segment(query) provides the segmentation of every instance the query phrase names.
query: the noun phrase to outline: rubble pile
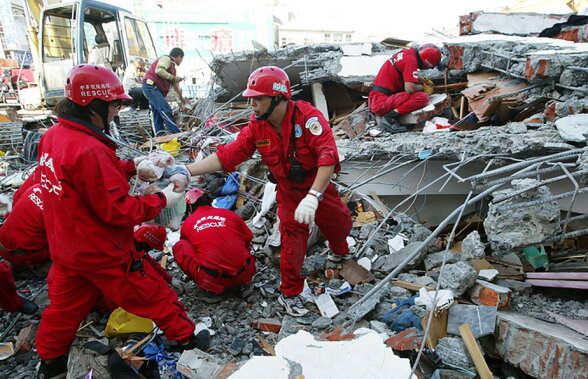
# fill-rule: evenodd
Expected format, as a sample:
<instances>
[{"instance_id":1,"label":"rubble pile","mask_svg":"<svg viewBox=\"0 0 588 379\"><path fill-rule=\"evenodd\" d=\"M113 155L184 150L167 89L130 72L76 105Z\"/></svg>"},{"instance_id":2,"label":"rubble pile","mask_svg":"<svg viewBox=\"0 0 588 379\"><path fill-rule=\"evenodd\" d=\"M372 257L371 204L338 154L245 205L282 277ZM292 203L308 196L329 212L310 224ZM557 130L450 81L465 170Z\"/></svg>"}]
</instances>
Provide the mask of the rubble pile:
<instances>
[{"instance_id":1,"label":"rubble pile","mask_svg":"<svg viewBox=\"0 0 588 379\"><path fill-rule=\"evenodd\" d=\"M121 158L157 149L170 152L180 164L202 159L236 137L252 111L239 97L250 71L267 64L286 68L298 98L324 104L322 111L336 134L342 169L334 181L355 222L348 238L351 260L330 261L326 241L316 227L312 228L302 273L307 279L303 295L309 312L303 317L290 317L280 304L280 235L275 199L275 186L267 180L267 167L257 155L240 166L236 175L215 174L191 178L190 188L205 188L219 206L234 209L252 231L257 271L250 284L219 296L198 288L178 267L169 249L179 240L178 227L167 224L168 234L165 251L149 253L177 280L174 285L191 318L212 335L208 351L161 352L167 363L158 367L162 377L172 377L173 366L186 377L255 377L264 368L283 377L324 377L326 372L309 358L314 354L339 363L351 350L350 361L379 357L384 365L404 373L414 368L422 377L467 378L490 371L499 377L580 378L588 376L588 299L584 293L588 289L587 158L585 114L588 110L588 50L581 44L548 38L530 37L508 22L487 27L489 20L504 15L473 13L462 19L462 35L444 43L449 71L427 70L436 87L430 105L399 120L407 132L392 133L378 129L378 118L367 110L366 97L379 66L395 51L376 44L320 45L219 56L211 63L217 82L209 97L175 110L185 132L151 139L146 113L122 111L116 137L121 143ZM0 311L0 377L31 378L38 359L32 344L20 343L18 353L2 355L7 342L28 341L40 316L19 317ZM70 356L70 375L77 378L86 369L104 370L101 359L82 345L96 339L113 347L125 346L127 338L104 338L109 315L94 311L80 330ZM3 192L10 195L21 182L27 166L14 162L4 166ZM20 293L39 293L36 303L46 306L41 273L36 280L18 278ZM538 35L546 26L545 17L528 16L538 24L529 34ZM222 190L229 180L238 183L229 195ZM502 34L477 34L500 31L507 26L514 29ZM341 377L369 377L355 372ZM444 116L447 126L432 120ZM373 372L374 377L384 377L381 371Z\"/></svg>"}]
</instances>

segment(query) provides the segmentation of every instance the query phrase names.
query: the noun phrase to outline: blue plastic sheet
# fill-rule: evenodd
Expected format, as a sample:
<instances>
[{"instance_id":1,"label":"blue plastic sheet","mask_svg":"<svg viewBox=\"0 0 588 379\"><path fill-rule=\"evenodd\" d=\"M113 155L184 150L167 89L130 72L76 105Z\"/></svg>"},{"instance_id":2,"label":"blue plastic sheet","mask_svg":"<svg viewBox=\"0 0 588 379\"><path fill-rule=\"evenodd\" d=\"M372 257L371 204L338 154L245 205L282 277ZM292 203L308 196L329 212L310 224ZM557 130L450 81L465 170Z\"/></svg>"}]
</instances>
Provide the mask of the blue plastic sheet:
<instances>
[{"instance_id":1,"label":"blue plastic sheet","mask_svg":"<svg viewBox=\"0 0 588 379\"><path fill-rule=\"evenodd\" d=\"M240 172L234 172L227 178L225 183L221 191L221 195L223 195L223 196L236 194L239 188L240 184L239 180Z\"/></svg>"}]
</instances>

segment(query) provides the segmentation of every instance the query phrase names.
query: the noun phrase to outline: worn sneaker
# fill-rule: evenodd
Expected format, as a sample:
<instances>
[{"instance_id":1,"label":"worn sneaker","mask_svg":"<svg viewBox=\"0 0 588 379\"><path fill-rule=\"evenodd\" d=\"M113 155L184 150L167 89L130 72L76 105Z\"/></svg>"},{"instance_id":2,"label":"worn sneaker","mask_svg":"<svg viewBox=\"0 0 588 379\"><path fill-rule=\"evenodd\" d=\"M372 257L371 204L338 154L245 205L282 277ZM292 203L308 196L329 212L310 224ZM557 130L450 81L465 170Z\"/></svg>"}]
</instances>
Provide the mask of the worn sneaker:
<instances>
[{"instance_id":1,"label":"worn sneaker","mask_svg":"<svg viewBox=\"0 0 588 379\"><path fill-rule=\"evenodd\" d=\"M304 305L304 300L299 296L288 297L282 294L278 297L278 301L284 308L286 312L291 316L296 317L300 317L305 315L309 312Z\"/></svg>"},{"instance_id":2,"label":"worn sneaker","mask_svg":"<svg viewBox=\"0 0 588 379\"><path fill-rule=\"evenodd\" d=\"M57 379L66 378L68 369L67 368L67 363L68 359L66 355L63 355L52 360L48 363L42 360L36 377L38 379Z\"/></svg>"},{"instance_id":3,"label":"worn sneaker","mask_svg":"<svg viewBox=\"0 0 588 379\"><path fill-rule=\"evenodd\" d=\"M23 304L19 311L19 312L24 314L26 315L30 315L34 314L38 312L39 308L33 301L23 298L22 297L23 303Z\"/></svg>"}]
</instances>

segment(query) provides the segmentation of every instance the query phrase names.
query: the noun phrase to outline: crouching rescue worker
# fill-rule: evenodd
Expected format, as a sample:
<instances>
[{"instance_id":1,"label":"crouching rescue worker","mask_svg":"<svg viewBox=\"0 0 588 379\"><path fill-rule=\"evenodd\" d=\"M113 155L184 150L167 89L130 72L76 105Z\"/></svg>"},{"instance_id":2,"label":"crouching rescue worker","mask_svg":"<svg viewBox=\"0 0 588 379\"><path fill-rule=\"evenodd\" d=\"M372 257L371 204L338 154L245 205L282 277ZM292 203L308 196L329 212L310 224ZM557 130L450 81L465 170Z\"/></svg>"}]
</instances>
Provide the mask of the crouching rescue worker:
<instances>
[{"instance_id":1,"label":"crouching rescue worker","mask_svg":"<svg viewBox=\"0 0 588 379\"><path fill-rule=\"evenodd\" d=\"M424 90L423 85L419 84L418 69L428 69L438 66L442 57L440 49L432 44L426 44L416 48L410 48L402 50L395 54L382 65L375 79L373 88L369 95L368 102L370 111L383 117L379 125L383 129L391 132L407 130L398 128L395 121L399 115L408 113L423 108L429 102L429 96Z\"/></svg>"},{"instance_id":2,"label":"crouching rescue worker","mask_svg":"<svg viewBox=\"0 0 588 379\"><path fill-rule=\"evenodd\" d=\"M49 276L49 305L43 313L36 338L36 348L42 360L37 378L63 377L67 370L67 354L80 323L85 319L101 293L128 312L153 320L168 338L188 349L195 345L194 332L195 327L175 293L152 267L134 259L136 255L133 227L145 221L155 218L164 207L172 206L183 198L183 193L175 193L172 184L159 192L145 196L130 196L128 179L135 174L136 168L133 161L120 161L116 155L116 146L106 135L110 123L116 115L123 100L130 100L117 76L105 67L91 65L80 65L71 69L67 75L65 89L66 98L57 104L58 123L48 130L39 142L39 164L37 169L43 193L45 225L53 263Z\"/></svg>"},{"instance_id":3,"label":"crouching rescue worker","mask_svg":"<svg viewBox=\"0 0 588 379\"><path fill-rule=\"evenodd\" d=\"M290 81L285 71L273 65L257 68L250 76L243 96L251 99L254 113L235 141L225 146L219 146L217 152L201 161L187 165L191 175L200 175L221 170L234 171L236 166L248 159L258 150L277 184L277 199L281 238L281 294L279 301L289 315L300 316L308 312L300 295L305 285L301 270L307 250L309 224L315 222L328 241L331 250L337 258L347 255L349 250L346 240L352 225L349 209L339 198L336 188L330 181L333 173L340 170L338 151L330 126L319 110L307 102L291 100ZM154 177L152 173L140 173L139 177Z\"/></svg>"},{"instance_id":4,"label":"crouching rescue worker","mask_svg":"<svg viewBox=\"0 0 588 379\"><path fill-rule=\"evenodd\" d=\"M237 287L250 282L256 270L255 259L251 254L251 241L253 237L252 233L242 219L235 213L226 209L211 207L212 199L203 189L192 189L185 194L186 202L191 214L183 223L180 232L180 241L174 245L173 252L176 262L183 272L190 276L201 289L219 294L230 288Z\"/></svg>"},{"instance_id":5,"label":"crouching rescue worker","mask_svg":"<svg viewBox=\"0 0 588 379\"><path fill-rule=\"evenodd\" d=\"M28 188L20 194L20 200L11 207L8 198L0 200L10 211L4 223L0 228L0 256L8 262L0 262L0 308L8 312L20 312L26 314L35 314L38 310L38 306L33 302L18 295L11 268L9 263L32 267L51 260L50 259L43 215L42 191L38 184Z\"/></svg>"}]
</instances>

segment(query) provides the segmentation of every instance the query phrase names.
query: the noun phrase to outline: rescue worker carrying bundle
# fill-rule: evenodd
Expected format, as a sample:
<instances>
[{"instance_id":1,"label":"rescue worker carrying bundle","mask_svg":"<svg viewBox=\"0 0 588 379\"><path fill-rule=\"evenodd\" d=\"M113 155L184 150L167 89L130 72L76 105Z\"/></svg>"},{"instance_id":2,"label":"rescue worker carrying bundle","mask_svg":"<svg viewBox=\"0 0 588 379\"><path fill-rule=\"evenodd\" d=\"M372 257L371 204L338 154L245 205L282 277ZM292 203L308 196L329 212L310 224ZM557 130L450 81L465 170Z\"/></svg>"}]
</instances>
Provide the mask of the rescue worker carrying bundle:
<instances>
[{"instance_id":1,"label":"rescue worker carrying bundle","mask_svg":"<svg viewBox=\"0 0 588 379\"><path fill-rule=\"evenodd\" d=\"M426 44L416 48L410 48L402 50L395 54L382 65L375 79L373 88L369 95L368 102L370 111L383 118L380 122L381 129L391 132L407 131L405 127L400 127L395 123L398 116L420 109L427 105L429 97L419 80L418 69L428 69L436 67L440 64L442 56L439 48L432 44Z\"/></svg>"},{"instance_id":2,"label":"rescue worker carrying bundle","mask_svg":"<svg viewBox=\"0 0 588 379\"><path fill-rule=\"evenodd\" d=\"M152 267L134 259L136 255L133 227L145 221L154 219L164 207L171 207L183 198L183 192L173 192L173 183L160 192L144 196L130 196L128 180L135 174L137 162L119 160L116 154L116 146L107 135L109 124L117 114L123 100L132 100L125 92L119 78L111 71L101 66L80 65L71 69L66 78L65 97L56 107L58 122L45 133L39 144L39 165L36 171L43 193L45 227L53 263L49 276L49 305L43 313L36 338L36 348L42 360L38 373L38 378L47 378L63 375L67 370L67 354L80 323L85 319L101 293L128 312L153 320L169 339L188 349L195 346L194 325L174 292Z\"/></svg>"},{"instance_id":3,"label":"rescue worker carrying bundle","mask_svg":"<svg viewBox=\"0 0 588 379\"><path fill-rule=\"evenodd\" d=\"M190 214L183 224L180 230L180 240L173 246L173 252L176 262L183 272L193 279L199 288L219 294L231 288L237 287L250 282L256 270L254 257L251 252L252 233L241 217L227 209L212 207L212 199L207 192L201 189L192 189L186 193L185 198Z\"/></svg>"}]
</instances>

